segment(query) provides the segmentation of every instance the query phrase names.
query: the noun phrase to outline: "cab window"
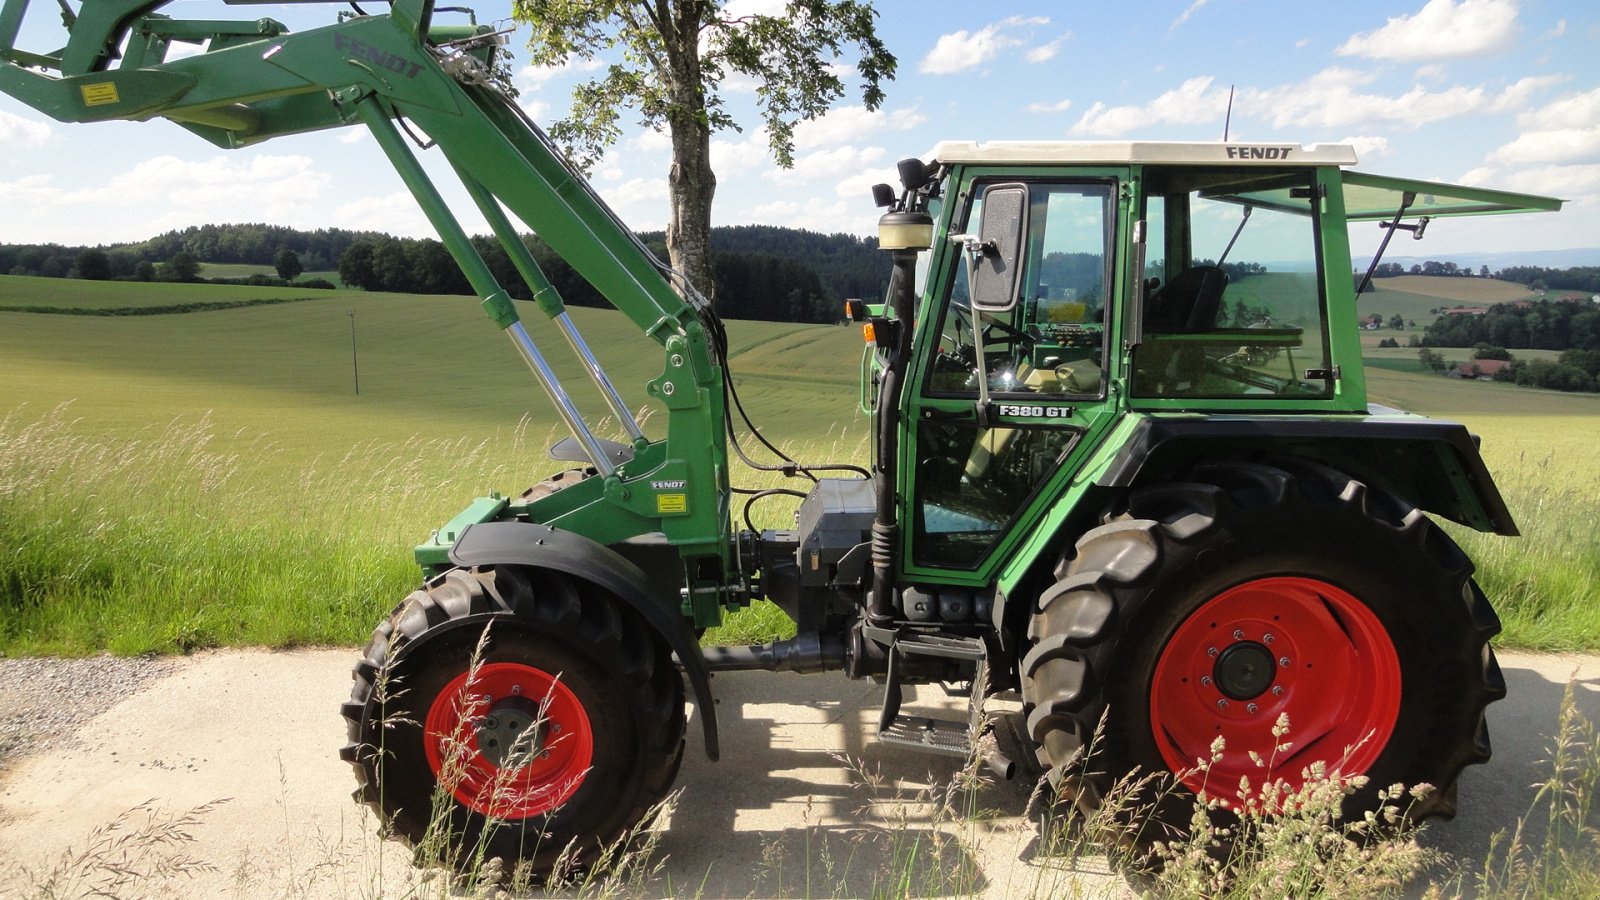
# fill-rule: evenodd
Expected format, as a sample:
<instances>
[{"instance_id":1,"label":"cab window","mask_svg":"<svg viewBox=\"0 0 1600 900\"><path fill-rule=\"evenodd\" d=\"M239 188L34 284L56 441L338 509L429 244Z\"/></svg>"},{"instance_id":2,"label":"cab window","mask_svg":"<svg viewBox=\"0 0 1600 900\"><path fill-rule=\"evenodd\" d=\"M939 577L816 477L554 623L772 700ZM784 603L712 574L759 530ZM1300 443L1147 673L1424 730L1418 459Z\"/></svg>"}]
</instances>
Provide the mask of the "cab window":
<instances>
[{"instance_id":1,"label":"cab window","mask_svg":"<svg viewBox=\"0 0 1600 900\"><path fill-rule=\"evenodd\" d=\"M1147 224L1145 281L1142 292L1142 341L1135 351L1132 385L1135 396L1159 398L1256 398L1274 395L1297 398L1332 396L1319 235L1321 203L1312 172L1172 168L1147 170L1143 216Z\"/></svg>"},{"instance_id":2,"label":"cab window","mask_svg":"<svg viewBox=\"0 0 1600 900\"><path fill-rule=\"evenodd\" d=\"M1010 311L974 314L969 302L968 271L963 254L951 254L955 271L942 309L938 353L924 389L933 396L977 396L980 378L986 379L990 395L1102 396L1104 381L1102 369L1106 306L1113 262L1113 185L1109 182L1086 183L1036 183L1030 185L1029 229L1025 237L1020 299ZM981 200L974 200L958 229L974 231L983 211Z\"/></svg>"}]
</instances>

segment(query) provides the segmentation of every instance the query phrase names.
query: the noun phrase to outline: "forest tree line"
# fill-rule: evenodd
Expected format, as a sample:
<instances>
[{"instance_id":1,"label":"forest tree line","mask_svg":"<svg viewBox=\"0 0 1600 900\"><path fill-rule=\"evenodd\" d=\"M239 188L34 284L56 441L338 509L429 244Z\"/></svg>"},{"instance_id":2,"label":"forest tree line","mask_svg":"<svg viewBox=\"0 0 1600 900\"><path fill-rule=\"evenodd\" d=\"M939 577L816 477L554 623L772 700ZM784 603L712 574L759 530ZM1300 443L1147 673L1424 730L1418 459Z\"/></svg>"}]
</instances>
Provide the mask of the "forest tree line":
<instances>
[{"instance_id":1,"label":"forest tree line","mask_svg":"<svg viewBox=\"0 0 1600 900\"><path fill-rule=\"evenodd\" d=\"M438 240L397 238L381 233L324 228L309 232L257 223L234 225L205 225L170 231L144 242L110 246L0 245L0 273L99 280L200 281L200 262L272 265L279 271L279 282L311 286L297 279L300 273L335 270L349 287L408 293L473 293L457 265ZM768 226L738 226L713 229L715 283L711 292L720 313L726 317L801 322L836 322L845 297L877 298L886 290L889 266L873 239ZM607 306L595 290L538 238L530 235L524 240L565 302L581 306ZM493 238L479 237L472 241L498 279L514 297L530 295L506 253ZM666 258L662 232L640 235L659 257ZM273 283L269 275L243 279L255 283Z\"/></svg>"}]
</instances>

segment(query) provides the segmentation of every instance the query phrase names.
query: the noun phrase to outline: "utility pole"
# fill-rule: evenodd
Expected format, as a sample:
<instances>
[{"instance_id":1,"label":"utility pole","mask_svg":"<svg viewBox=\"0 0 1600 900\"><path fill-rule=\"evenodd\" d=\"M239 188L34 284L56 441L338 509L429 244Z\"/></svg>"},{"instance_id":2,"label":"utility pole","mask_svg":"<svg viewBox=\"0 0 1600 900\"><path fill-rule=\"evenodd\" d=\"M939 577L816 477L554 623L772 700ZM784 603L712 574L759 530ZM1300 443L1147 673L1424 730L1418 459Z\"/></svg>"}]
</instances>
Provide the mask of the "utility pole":
<instances>
[{"instance_id":1,"label":"utility pole","mask_svg":"<svg viewBox=\"0 0 1600 900\"><path fill-rule=\"evenodd\" d=\"M353 309L346 312L350 318L351 332L352 360L355 394L360 395L359 380L359 366L357 353L356 334L356 323Z\"/></svg>"}]
</instances>

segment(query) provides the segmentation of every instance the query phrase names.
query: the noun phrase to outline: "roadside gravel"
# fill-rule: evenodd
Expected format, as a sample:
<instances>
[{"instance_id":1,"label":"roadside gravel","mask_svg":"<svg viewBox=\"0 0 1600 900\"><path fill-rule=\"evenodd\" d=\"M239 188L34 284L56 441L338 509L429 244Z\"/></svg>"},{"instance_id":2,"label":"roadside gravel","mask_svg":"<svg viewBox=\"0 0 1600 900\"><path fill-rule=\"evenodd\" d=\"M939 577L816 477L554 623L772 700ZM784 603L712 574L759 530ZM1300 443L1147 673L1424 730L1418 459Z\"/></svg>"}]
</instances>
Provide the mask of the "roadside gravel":
<instances>
[{"instance_id":1,"label":"roadside gravel","mask_svg":"<svg viewBox=\"0 0 1600 900\"><path fill-rule=\"evenodd\" d=\"M74 659L44 658L0 658L0 771L7 768L22 756L63 746L74 740L74 734L83 724L139 690L143 685L172 671L177 662L170 658L148 657L118 657L103 654L95 657Z\"/></svg>"}]
</instances>

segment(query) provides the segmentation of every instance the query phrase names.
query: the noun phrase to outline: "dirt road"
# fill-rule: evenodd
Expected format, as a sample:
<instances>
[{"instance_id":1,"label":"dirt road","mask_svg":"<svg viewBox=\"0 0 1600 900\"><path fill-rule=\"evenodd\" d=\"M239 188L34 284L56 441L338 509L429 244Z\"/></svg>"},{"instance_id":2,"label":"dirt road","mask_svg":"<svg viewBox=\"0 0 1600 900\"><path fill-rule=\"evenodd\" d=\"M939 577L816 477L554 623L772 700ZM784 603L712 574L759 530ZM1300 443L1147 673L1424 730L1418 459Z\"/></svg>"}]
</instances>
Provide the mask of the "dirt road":
<instances>
[{"instance_id":1,"label":"dirt road","mask_svg":"<svg viewBox=\"0 0 1600 900\"><path fill-rule=\"evenodd\" d=\"M134 865L195 859L215 868L194 875L140 879L145 895L193 897L362 897L403 895L416 877L401 846L376 840L374 821L349 799L352 775L334 753L345 737L337 709L347 693L353 650L227 651L191 656L41 752L16 760L0 776L0 896L41 884L51 870L85 851L103 861L126 851ZM938 830L925 799L949 780L956 767L938 758L900 752L870 740L882 688L835 677L752 673L724 673L716 679L723 744L722 762L706 761L698 727L691 722L677 808L659 847L668 862L644 894L714 897L865 896L882 877L884 858L909 860L915 872L972 870L972 892L987 896L1118 896L1126 886L1092 861L1071 866L1032 856L1033 829L1022 816L1030 784L1004 783L982 788L977 801L995 814ZM1471 864L1483 857L1492 836L1528 810L1566 683L1576 677L1580 710L1600 721L1600 657L1504 654L1500 657L1512 695L1490 709L1494 761L1468 770L1461 781L1462 812L1454 822L1432 824L1425 840ZM96 837L96 831L143 802L164 817L227 798L184 829L194 841L174 847L145 847L131 835L146 814L124 817L122 827ZM854 769L880 772L885 780L875 788Z\"/></svg>"}]
</instances>

